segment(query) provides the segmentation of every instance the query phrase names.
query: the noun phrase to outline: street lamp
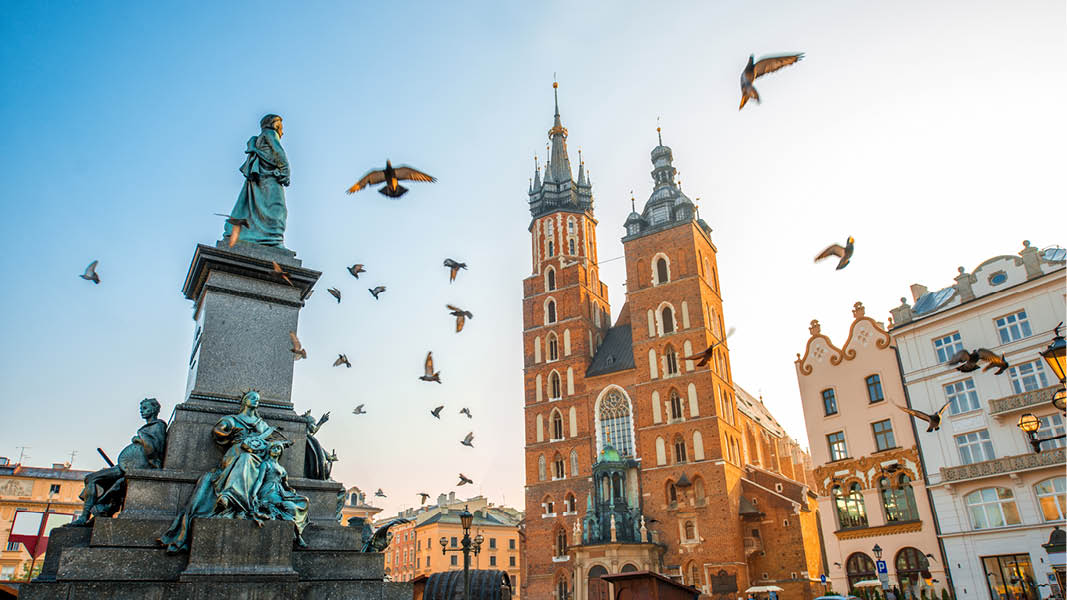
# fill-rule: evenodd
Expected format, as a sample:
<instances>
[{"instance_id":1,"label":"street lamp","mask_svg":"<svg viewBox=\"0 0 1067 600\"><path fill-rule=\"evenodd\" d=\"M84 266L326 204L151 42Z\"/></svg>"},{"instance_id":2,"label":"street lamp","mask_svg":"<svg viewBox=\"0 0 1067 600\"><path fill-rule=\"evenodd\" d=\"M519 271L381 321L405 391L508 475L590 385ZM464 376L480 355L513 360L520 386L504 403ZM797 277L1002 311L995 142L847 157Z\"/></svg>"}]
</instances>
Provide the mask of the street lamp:
<instances>
[{"instance_id":1,"label":"street lamp","mask_svg":"<svg viewBox=\"0 0 1067 600\"><path fill-rule=\"evenodd\" d=\"M472 553L476 556L480 553L480 547L484 540L483 536L479 534L472 540L470 536L470 529L472 525L474 516L465 505L463 512L460 513L460 521L463 529L462 548L458 549L448 549L447 546L448 539L444 536L439 539L442 547L442 556L448 552L462 552L464 557L464 600L469 600L470 596L470 581L469 577L470 557Z\"/></svg>"},{"instance_id":2,"label":"street lamp","mask_svg":"<svg viewBox=\"0 0 1067 600\"><path fill-rule=\"evenodd\" d=\"M1067 433L1043 438L1037 438L1037 433L1041 425L1039 419L1031 413L1024 413L1019 419L1017 425L1026 435L1034 453L1041 453L1041 443L1052 440L1061 439L1067 437Z\"/></svg>"},{"instance_id":3,"label":"street lamp","mask_svg":"<svg viewBox=\"0 0 1067 600\"><path fill-rule=\"evenodd\" d=\"M877 544L873 547L872 551L874 554L876 559L879 560L881 559L883 552L882 548Z\"/></svg>"},{"instance_id":4,"label":"street lamp","mask_svg":"<svg viewBox=\"0 0 1067 600\"><path fill-rule=\"evenodd\" d=\"M1041 352L1041 355L1060 382L1060 388L1054 393L1052 403L1055 408L1061 411L1067 410L1067 387L1065 387L1065 362L1067 362L1067 341L1060 332L1064 322L1060 322L1054 330L1055 336L1053 340L1047 348Z\"/></svg>"}]
</instances>

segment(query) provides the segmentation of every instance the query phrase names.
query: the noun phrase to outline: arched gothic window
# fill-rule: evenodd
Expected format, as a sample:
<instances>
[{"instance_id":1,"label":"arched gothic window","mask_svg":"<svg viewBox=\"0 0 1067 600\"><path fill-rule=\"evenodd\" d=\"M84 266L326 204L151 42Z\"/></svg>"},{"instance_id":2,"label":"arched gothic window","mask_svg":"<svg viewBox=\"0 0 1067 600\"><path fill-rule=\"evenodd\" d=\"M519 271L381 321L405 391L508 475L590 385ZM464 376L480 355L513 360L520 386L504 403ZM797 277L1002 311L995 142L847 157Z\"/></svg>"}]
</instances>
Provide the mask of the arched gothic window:
<instances>
[{"instance_id":1,"label":"arched gothic window","mask_svg":"<svg viewBox=\"0 0 1067 600\"><path fill-rule=\"evenodd\" d=\"M547 355L548 353L547 361L553 361L558 360L559 356L558 342L558 338L554 333L550 333L547 337Z\"/></svg>"},{"instance_id":2,"label":"arched gothic window","mask_svg":"<svg viewBox=\"0 0 1067 600\"><path fill-rule=\"evenodd\" d=\"M562 557L567 555L567 536L566 532L563 528L559 528L556 533L555 556Z\"/></svg>"},{"instance_id":3,"label":"arched gothic window","mask_svg":"<svg viewBox=\"0 0 1067 600\"><path fill-rule=\"evenodd\" d=\"M576 244L577 240L574 238L570 238L569 241L569 254L573 255L577 255L576 248Z\"/></svg>"},{"instance_id":4,"label":"arched gothic window","mask_svg":"<svg viewBox=\"0 0 1067 600\"><path fill-rule=\"evenodd\" d=\"M549 387L550 399L561 399L561 379L558 373L554 371L552 371L549 376Z\"/></svg>"},{"instance_id":5,"label":"arched gothic window","mask_svg":"<svg viewBox=\"0 0 1067 600\"><path fill-rule=\"evenodd\" d=\"M858 552L849 556L846 562L846 570L850 591L855 583L866 580L876 579L875 564L871 558L862 552Z\"/></svg>"},{"instance_id":6,"label":"arched gothic window","mask_svg":"<svg viewBox=\"0 0 1067 600\"><path fill-rule=\"evenodd\" d=\"M670 306L664 306L661 312L662 325L663 333L665 334L674 332L675 327L674 326L673 312Z\"/></svg>"},{"instance_id":7,"label":"arched gothic window","mask_svg":"<svg viewBox=\"0 0 1067 600\"><path fill-rule=\"evenodd\" d=\"M550 258L554 256L554 241L550 239L547 243L547 257Z\"/></svg>"},{"instance_id":8,"label":"arched gothic window","mask_svg":"<svg viewBox=\"0 0 1067 600\"><path fill-rule=\"evenodd\" d=\"M564 512L576 512L576 503L575 496L571 493L568 492L565 497Z\"/></svg>"},{"instance_id":9,"label":"arched gothic window","mask_svg":"<svg viewBox=\"0 0 1067 600\"><path fill-rule=\"evenodd\" d=\"M685 441L680 435L675 435L674 441L675 463L683 463L687 461L687 455Z\"/></svg>"},{"instance_id":10,"label":"arched gothic window","mask_svg":"<svg viewBox=\"0 0 1067 600\"><path fill-rule=\"evenodd\" d=\"M668 345L665 350L665 370L667 375L678 375L678 362L677 355L672 346Z\"/></svg>"},{"instance_id":11,"label":"arched gothic window","mask_svg":"<svg viewBox=\"0 0 1067 600\"><path fill-rule=\"evenodd\" d=\"M673 389L670 391L669 402L671 414L670 416L672 420L682 419L683 415L682 402L677 390Z\"/></svg>"},{"instance_id":12,"label":"arched gothic window","mask_svg":"<svg viewBox=\"0 0 1067 600\"><path fill-rule=\"evenodd\" d=\"M572 476L578 476L578 455L576 451L572 450L570 454L571 466L571 472Z\"/></svg>"},{"instance_id":13,"label":"arched gothic window","mask_svg":"<svg viewBox=\"0 0 1067 600\"><path fill-rule=\"evenodd\" d=\"M686 521L684 527L685 540L689 541L696 541L695 527L693 521Z\"/></svg>"},{"instance_id":14,"label":"arched gothic window","mask_svg":"<svg viewBox=\"0 0 1067 600\"><path fill-rule=\"evenodd\" d=\"M669 277L667 260L661 257L656 262L657 283L662 284L669 281Z\"/></svg>"},{"instance_id":15,"label":"arched gothic window","mask_svg":"<svg viewBox=\"0 0 1067 600\"><path fill-rule=\"evenodd\" d=\"M552 435L552 440L559 440L563 439L564 430L562 414L558 411L555 411L551 417Z\"/></svg>"},{"instance_id":16,"label":"arched gothic window","mask_svg":"<svg viewBox=\"0 0 1067 600\"><path fill-rule=\"evenodd\" d=\"M546 291L552 291L556 289L556 274L554 268L548 268L546 274Z\"/></svg>"},{"instance_id":17,"label":"arched gothic window","mask_svg":"<svg viewBox=\"0 0 1067 600\"><path fill-rule=\"evenodd\" d=\"M538 461L538 475L539 481L544 481L546 478L546 461L544 455L540 455Z\"/></svg>"},{"instance_id":18,"label":"arched gothic window","mask_svg":"<svg viewBox=\"0 0 1067 600\"><path fill-rule=\"evenodd\" d=\"M668 502L671 505L675 505L677 502L677 490L676 485L672 482L668 482L667 490Z\"/></svg>"},{"instance_id":19,"label":"arched gothic window","mask_svg":"<svg viewBox=\"0 0 1067 600\"><path fill-rule=\"evenodd\" d=\"M555 323L557 319L556 308L556 304L554 300L549 300L546 306L546 319L547 323Z\"/></svg>"},{"instance_id":20,"label":"arched gothic window","mask_svg":"<svg viewBox=\"0 0 1067 600\"><path fill-rule=\"evenodd\" d=\"M556 600L567 600L571 597L568 591L568 585L565 579L561 578L557 583L556 594Z\"/></svg>"},{"instance_id":21,"label":"arched gothic window","mask_svg":"<svg viewBox=\"0 0 1067 600\"><path fill-rule=\"evenodd\" d=\"M557 452L554 458L553 469L553 479L560 479L565 478L565 462L562 456Z\"/></svg>"},{"instance_id":22,"label":"arched gothic window","mask_svg":"<svg viewBox=\"0 0 1067 600\"><path fill-rule=\"evenodd\" d=\"M608 441L623 456L633 456L632 416L628 400L616 389L612 389L601 399L599 409L599 421L601 437L601 441Z\"/></svg>"}]
</instances>

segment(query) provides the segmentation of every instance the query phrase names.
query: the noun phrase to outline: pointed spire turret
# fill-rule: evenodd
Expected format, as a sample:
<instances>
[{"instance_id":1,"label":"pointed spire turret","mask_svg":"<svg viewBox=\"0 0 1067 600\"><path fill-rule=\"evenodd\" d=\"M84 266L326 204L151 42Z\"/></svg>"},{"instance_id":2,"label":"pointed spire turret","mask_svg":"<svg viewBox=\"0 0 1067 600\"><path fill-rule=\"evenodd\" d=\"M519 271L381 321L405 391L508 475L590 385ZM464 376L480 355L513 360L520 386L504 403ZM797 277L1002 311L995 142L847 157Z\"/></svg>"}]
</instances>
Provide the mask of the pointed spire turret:
<instances>
[{"instance_id":1,"label":"pointed spire turret","mask_svg":"<svg viewBox=\"0 0 1067 600\"><path fill-rule=\"evenodd\" d=\"M541 183L540 169L538 163L538 158L535 154L535 173L533 183L532 192L530 193L536 192L541 189L542 184Z\"/></svg>"},{"instance_id":2,"label":"pointed spire turret","mask_svg":"<svg viewBox=\"0 0 1067 600\"><path fill-rule=\"evenodd\" d=\"M561 121L558 98L558 83L553 81L554 107L553 127L548 131L549 143L545 145L547 156L543 178L536 172L529 203L531 212L535 218L556 210L587 211L592 209L593 203L589 174L585 169L580 156L580 163L577 182L573 177L566 145L568 133Z\"/></svg>"},{"instance_id":3,"label":"pointed spire turret","mask_svg":"<svg viewBox=\"0 0 1067 600\"><path fill-rule=\"evenodd\" d=\"M570 182L572 178L572 173L566 147L567 129L562 126L558 105L558 83L554 81L553 86L555 107L553 127L549 130L548 134L551 141L550 160L549 170L551 174L552 181L556 183Z\"/></svg>"}]
</instances>

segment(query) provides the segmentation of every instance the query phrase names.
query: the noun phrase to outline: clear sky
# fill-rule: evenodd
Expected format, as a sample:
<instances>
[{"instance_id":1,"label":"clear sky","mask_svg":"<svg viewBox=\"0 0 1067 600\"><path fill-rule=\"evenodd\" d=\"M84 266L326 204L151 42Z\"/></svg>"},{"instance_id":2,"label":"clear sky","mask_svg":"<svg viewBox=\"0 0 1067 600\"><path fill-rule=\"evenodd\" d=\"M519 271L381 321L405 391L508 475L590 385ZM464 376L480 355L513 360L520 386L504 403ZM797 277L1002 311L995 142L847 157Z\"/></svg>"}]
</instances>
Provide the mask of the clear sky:
<instances>
[{"instance_id":1,"label":"clear sky","mask_svg":"<svg viewBox=\"0 0 1067 600\"><path fill-rule=\"evenodd\" d=\"M286 244L323 277L301 316L300 335L311 357L297 364L293 395L297 408L334 413L319 438L341 456L334 478L390 495L378 504L391 512L416 501L415 493L451 491L461 470L477 483L457 490L523 506L521 281L530 271L526 192L535 154L543 156L552 114L551 76L558 74L561 110L575 169L580 146L592 176L602 261L619 256L631 188L641 204L651 191L650 158L658 115L687 195L698 198L718 249L735 380L764 399L792 436L805 440L793 362L807 338L808 321L818 317L833 340L843 341L856 299L881 320L916 281L937 289L990 256L1018 252L1024 238L1041 247L1065 242L1065 10L1063 1L968 1L828 2L374 3L7 3L0 21L0 112L4 125L0 271L6 338L0 357L0 455L18 457L18 446L30 446L28 464L60 462L76 449L75 467L99 469L96 445L116 454L139 424L136 401L148 395L161 399L164 419L182 398L194 323L180 288L196 243L213 243L240 188L244 144L267 111L282 114L292 171ZM438 176L396 202L371 191L346 197L344 188L388 157ZM805 60L756 82L764 102L738 113L740 73L748 56L805 51ZM811 261L819 249L854 235L857 255L845 271ZM622 260L601 268L616 316L624 300ZM434 350L445 385L416 381L426 350ZM444 303L456 302L476 315L462 334L454 335ZM448 255L471 264L451 287L440 263ZM92 259L100 259L99 287L75 277ZM390 288L376 304L364 289L378 283ZM343 268L363 262L368 271L357 283ZM351 370L330 367L339 351L353 359ZM347 294L339 306L324 290L332 285ZM442 402L448 406L440 422L426 412ZM457 443L473 429L475 450ZM472 408L473 421L457 415L460 405ZM366 403L369 415L352 416L357 403Z\"/></svg>"}]
</instances>

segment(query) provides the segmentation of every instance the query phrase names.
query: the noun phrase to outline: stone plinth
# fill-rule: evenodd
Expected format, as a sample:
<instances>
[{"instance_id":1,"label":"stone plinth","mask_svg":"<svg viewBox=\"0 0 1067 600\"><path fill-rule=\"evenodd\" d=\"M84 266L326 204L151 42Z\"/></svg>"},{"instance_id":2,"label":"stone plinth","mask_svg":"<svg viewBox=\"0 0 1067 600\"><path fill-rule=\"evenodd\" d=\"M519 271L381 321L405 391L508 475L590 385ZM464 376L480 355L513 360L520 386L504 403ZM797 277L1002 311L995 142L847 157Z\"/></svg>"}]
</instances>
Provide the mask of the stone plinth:
<instances>
[{"instance_id":1,"label":"stone plinth","mask_svg":"<svg viewBox=\"0 0 1067 600\"><path fill-rule=\"evenodd\" d=\"M195 519L192 531L192 540L186 568L182 571L179 580L186 582L208 577L216 581L237 580L250 576L259 581L275 580L296 582L298 573L292 568L292 551L294 536L293 523L282 521L269 521L260 526L253 521L241 519Z\"/></svg>"}]
</instances>

